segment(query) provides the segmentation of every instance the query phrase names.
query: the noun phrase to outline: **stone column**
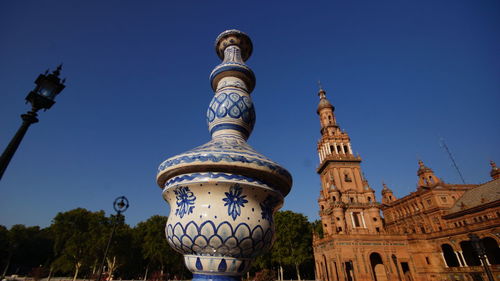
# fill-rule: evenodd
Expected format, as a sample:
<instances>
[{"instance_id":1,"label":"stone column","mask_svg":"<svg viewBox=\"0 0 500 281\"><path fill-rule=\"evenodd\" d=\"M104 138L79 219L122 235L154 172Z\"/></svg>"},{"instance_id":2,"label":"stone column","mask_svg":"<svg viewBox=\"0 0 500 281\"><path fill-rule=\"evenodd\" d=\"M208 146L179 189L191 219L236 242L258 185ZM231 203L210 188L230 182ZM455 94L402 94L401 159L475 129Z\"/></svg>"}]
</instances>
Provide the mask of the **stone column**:
<instances>
[{"instance_id":1,"label":"stone column","mask_svg":"<svg viewBox=\"0 0 500 281\"><path fill-rule=\"evenodd\" d=\"M440 252L442 258L445 266L447 269L449 267L447 263L443 252Z\"/></svg>"}]
</instances>

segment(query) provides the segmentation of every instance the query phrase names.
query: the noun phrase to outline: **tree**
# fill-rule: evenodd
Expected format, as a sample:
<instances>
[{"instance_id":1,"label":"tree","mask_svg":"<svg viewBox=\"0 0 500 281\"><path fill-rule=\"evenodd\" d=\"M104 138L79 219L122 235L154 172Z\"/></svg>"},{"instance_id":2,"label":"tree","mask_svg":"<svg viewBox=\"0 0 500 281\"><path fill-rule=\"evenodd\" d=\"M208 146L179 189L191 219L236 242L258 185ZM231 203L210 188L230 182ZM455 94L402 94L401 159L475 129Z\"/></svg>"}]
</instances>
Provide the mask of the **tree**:
<instances>
[{"instance_id":1,"label":"tree","mask_svg":"<svg viewBox=\"0 0 500 281\"><path fill-rule=\"evenodd\" d=\"M182 255L176 252L169 246L165 236L165 227L168 217L156 215L151 217L146 222L140 222L134 229L136 241L141 247L142 256L145 260L147 264L144 279L147 277L147 271L154 268L160 268L160 273L162 276L167 268L169 274L179 274L183 276L189 275L183 264L184 264Z\"/></svg>"},{"instance_id":2,"label":"tree","mask_svg":"<svg viewBox=\"0 0 500 281\"><path fill-rule=\"evenodd\" d=\"M115 226L115 231L110 246L106 260L107 267L109 276L113 276L116 271L122 278L126 276L134 279L134 271L137 272L140 270L142 261L141 256L140 246L135 243L132 229L125 223L124 216L120 215L121 216L112 215L109 219L110 228L108 229L107 238L111 235L112 229Z\"/></svg>"},{"instance_id":3,"label":"tree","mask_svg":"<svg viewBox=\"0 0 500 281\"><path fill-rule=\"evenodd\" d=\"M9 233L8 229L4 226L0 224L0 249L4 249L0 252L0 270L2 270L2 274L0 277L1 280L3 280L7 270L8 270L10 259L10 248Z\"/></svg>"},{"instance_id":4,"label":"tree","mask_svg":"<svg viewBox=\"0 0 500 281\"><path fill-rule=\"evenodd\" d=\"M264 269L256 273L254 281L274 281L275 279L276 273L272 270L268 269Z\"/></svg>"},{"instance_id":5,"label":"tree","mask_svg":"<svg viewBox=\"0 0 500 281\"><path fill-rule=\"evenodd\" d=\"M48 236L46 230L41 230L39 226L28 227L21 225L13 225L8 232L4 227L0 232L2 237L0 243L8 245L5 248L7 257L5 265L2 275L6 275L8 272L25 275L31 272L33 268L45 265L50 259L52 255L52 241Z\"/></svg>"},{"instance_id":6,"label":"tree","mask_svg":"<svg viewBox=\"0 0 500 281\"><path fill-rule=\"evenodd\" d=\"M312 249L312 235L311 226L307 219L307 217L301 214L290 211L281 211L276 213L275 217L276 239L272 251L272 259L280 265L280 279L283 279L283 265L294 266L298 280L301 280L300 267L306 261L313 258Z\"/></svg>"},{"instance_id":7,"label":"tree","mask_svg":"<svg viewBox=\"0 0 500 281\"><path fill-rule=\"evenodd\" d=\"M50 228L53 234L54 240L54 251L57 257L53 264L54 268L59 271L68 273L74 270L74 275L73 280L75 280L82 268L93 265L94 270L99 261L107 239L106 233L110 226L108 221L105 216L103 211L95 212L91 212L85 209L80 208L57 214Z\"/></svg>"},{"instance_id":8,"label":"tree","mask_svg":"<svg viewBox=\"0 0 500 281\"><path fill-rule=\"evenodd\" d=\"M321 220L317 220L312 223L311 224L312 229L314 234L318 236L316 237L323 238L324 236L324 234Z\"/></svg>"}]
</instances>

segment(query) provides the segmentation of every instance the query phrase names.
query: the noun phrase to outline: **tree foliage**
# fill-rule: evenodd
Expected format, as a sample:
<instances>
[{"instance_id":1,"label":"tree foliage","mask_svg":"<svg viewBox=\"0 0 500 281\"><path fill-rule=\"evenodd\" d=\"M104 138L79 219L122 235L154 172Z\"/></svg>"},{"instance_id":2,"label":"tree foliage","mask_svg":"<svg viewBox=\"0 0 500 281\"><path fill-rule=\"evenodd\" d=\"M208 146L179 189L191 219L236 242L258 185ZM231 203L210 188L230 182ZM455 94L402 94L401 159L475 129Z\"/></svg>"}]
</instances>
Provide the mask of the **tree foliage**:
<instances>
[{"instance_id":1,"label":"tree foliage","mask_svg":"<svg viewBox=\"0 0 500 281\"><path fill-rule=\"evenodd\" d=\"M319 238L323 238L324 236L324 234L321 220L317 220L312 223L311 224L312 229L314 234L316 234Z\"/></svg>"},{"instance_id":2,"label":"tree foliage","mask_svg":"<svg viewBox=\"0 0 500 281\"><path fill-rule=\"evenodd\" d=\"M271 250L267 253L257 258L250 272L259 272L265 269L273 269L277 274L278 279L300 279L303 277L309 279L314 279L314 266L312 248L312 236L313 224L309 223L306 216L290 211L280 211L275 214L274 220L276 232L275 237L275 241Z\"/></svg>"},{"instance_id":3,"label":"tree foliage","mask_svg":"<svg viewBox=\"0 0 500 281\"><path fill-rule=\"evenodd\" d=\"M126 224L123 216L106 216L103 211L93 212L80 208L58 213L49 227L42 229L38 226L28 227L21 225L15 225L8 229L0 225L0 273L32 276L36 279L48 276L70 276L90 279L95 278L102 261L103 255L111 233L115 229L105 264L105 276L112 275L114 279L145 279L152 280L181 279L190 279L192 274L185 268L182 255L176 252L168 245L165 235L165 228L167 217L155 215L144 221L139 223L133 228ZM275 217L276 239L272 250L256 259L250 274L258 272L261 279L272 279L279 275L287 279L301 277L314 279L314 265L312 253L312 231L317 228L317 223L310 224L304 215L289 211L277 212Z\"/></svg>"},{"instance_id":4,"label":"tree foliage","mask_svg":"<svg viewBox=\"0 0 500 281\"><path fill-rule=\"evenodd\" d=\"M85 209L79 208L66 212L57 214L53 221L53 223L50 227L53 234L54 244L54 250L56 258L52 265L56 271L63 273L68 273L73 272L76 279L79 272L84 269L92 268L92 272L95 272L100 260L99 258L102 254L107 239L106 230L110 227L109 222L105 216L103 211L97 212L91 212Z\"/></svg>"},{"instance_id":5,"label":"tree foliage","mask_svg":"<svg viewBox=\"0 0 500 281\"><path fill-rule=\"evenodd\" d=\"M146 261L148 268L160 268L160 274L166 274L173 277L188 276L189 272L185 269L182 255L176 252L169 246L165 236L165 228L168 217L156 215L151 217L147 221L138 223L135 229L136 240L141 246L143 259Z\"/></svg>"},{"instance_id":6,"label":"tree foliage","mask_svg":"<svg viewBox=\"0 0 500 281\"><path fill-rule=\"evenodd\" d=\"M277 213L275 217L276 231L276 240L272 252L273 258L281 264L290 266L294 265L297 275L297 279L301 280L300 271L300 267L304 262L312 257L312 233L310 224L305 216L291 211L283 211Z\"/></svg>"},{"instance_id":7,"label":"tree foliage","mask_svg":"<svg viewBox=\"0 0 500 281\"><path fill-rule=\"evenodd\" d=\"M4 226L0 227L0 244L3 244L5 251L2 251L1 258L3 266L2 271L3 269L2 275L10 270L12 272L23 272L30 271L35 267L39 267L45 265L50 262L50 258L52 255L52 242L46 229L41 230L38 226L28 227L19 224L11 227L11 228L8 232Z\"/></svg>"}]
</instances>

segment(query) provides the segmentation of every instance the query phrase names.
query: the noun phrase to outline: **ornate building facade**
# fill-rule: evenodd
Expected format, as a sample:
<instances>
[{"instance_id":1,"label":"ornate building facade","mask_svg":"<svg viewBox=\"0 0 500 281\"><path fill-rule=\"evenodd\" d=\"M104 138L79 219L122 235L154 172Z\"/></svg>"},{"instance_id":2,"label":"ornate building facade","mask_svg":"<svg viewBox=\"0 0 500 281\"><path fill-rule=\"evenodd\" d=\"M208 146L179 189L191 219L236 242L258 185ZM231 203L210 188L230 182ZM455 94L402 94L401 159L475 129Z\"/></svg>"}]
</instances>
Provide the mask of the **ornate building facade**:
<instances>
[{"instance_id":1,"label":"ornate building facade","mask_svg":"<svg viewBox=\"0 0 500 281\"><path fill-rule=\"evenodd\" d=\"M348 134L339 127L334 113L335 107L328 101L325 90L321 89L318 94L320 99L317 111L320 120L321 134L317 149L320 162L317 171L321 180L321 188L318 201L323 232L322 237L315 235L313 243L317 280L327 281L398 280L488 280L481 262L473 250L468 235L473 233L478 235L486 248L486 263L500 281L500 251L498 247L500 240L500 172L493 161L491 171L492 181L479 185L446 184L429 168L420 160L418 170L418 190L398 199L387 185L383 184L381 204L376 199L375 192L364 177L360 166L362 158L354 153Z\"/></svg>"}]
</instances>

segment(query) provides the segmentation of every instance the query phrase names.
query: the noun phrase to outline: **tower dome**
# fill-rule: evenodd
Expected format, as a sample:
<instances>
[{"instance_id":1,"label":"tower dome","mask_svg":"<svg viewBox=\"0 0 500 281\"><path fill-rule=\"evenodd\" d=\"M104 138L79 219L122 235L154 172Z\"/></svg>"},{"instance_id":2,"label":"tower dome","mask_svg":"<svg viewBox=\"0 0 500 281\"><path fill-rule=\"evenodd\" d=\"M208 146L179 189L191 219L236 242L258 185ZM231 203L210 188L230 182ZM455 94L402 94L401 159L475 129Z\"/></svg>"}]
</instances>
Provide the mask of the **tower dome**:
<instances>
[{"instance_id":1,"label":"tower dome","mask_svg":"<svg viewBox=\"0 0 500 281\"><path fill-rule=\"evenodd\" d=\"M418 161L419 168L417 171L417 175L419 179L418 185L421 187L433 187L439 184L441 181L434 173L432 169L425 166L422 160Z\"/></svg>"},{"instance_id":2,"label":"tower dome","mask_svg":"<svg viewBox=\"0 0 500 281\"><path fill-rule=\"evenodd\" d=\"M320 98L319 105L318 103L317 113L319 114L322 109L328 108L332 110L333 112L334 108L334 107L329 101L326 97L326 92L322 89L320 89L318 93L318 95Z\"/></svg>"},{"instance_id":3,"label":"tower dome","mask_svg":"<svg viewBox=\"0 0 500 281\"><path fill-rule=\"evenodd\" d=\"M500 170L496 165L496 164L492 159L490 162L491 167L490 176L495 180L500 178Z\"/></svg>"}]
</instances>

